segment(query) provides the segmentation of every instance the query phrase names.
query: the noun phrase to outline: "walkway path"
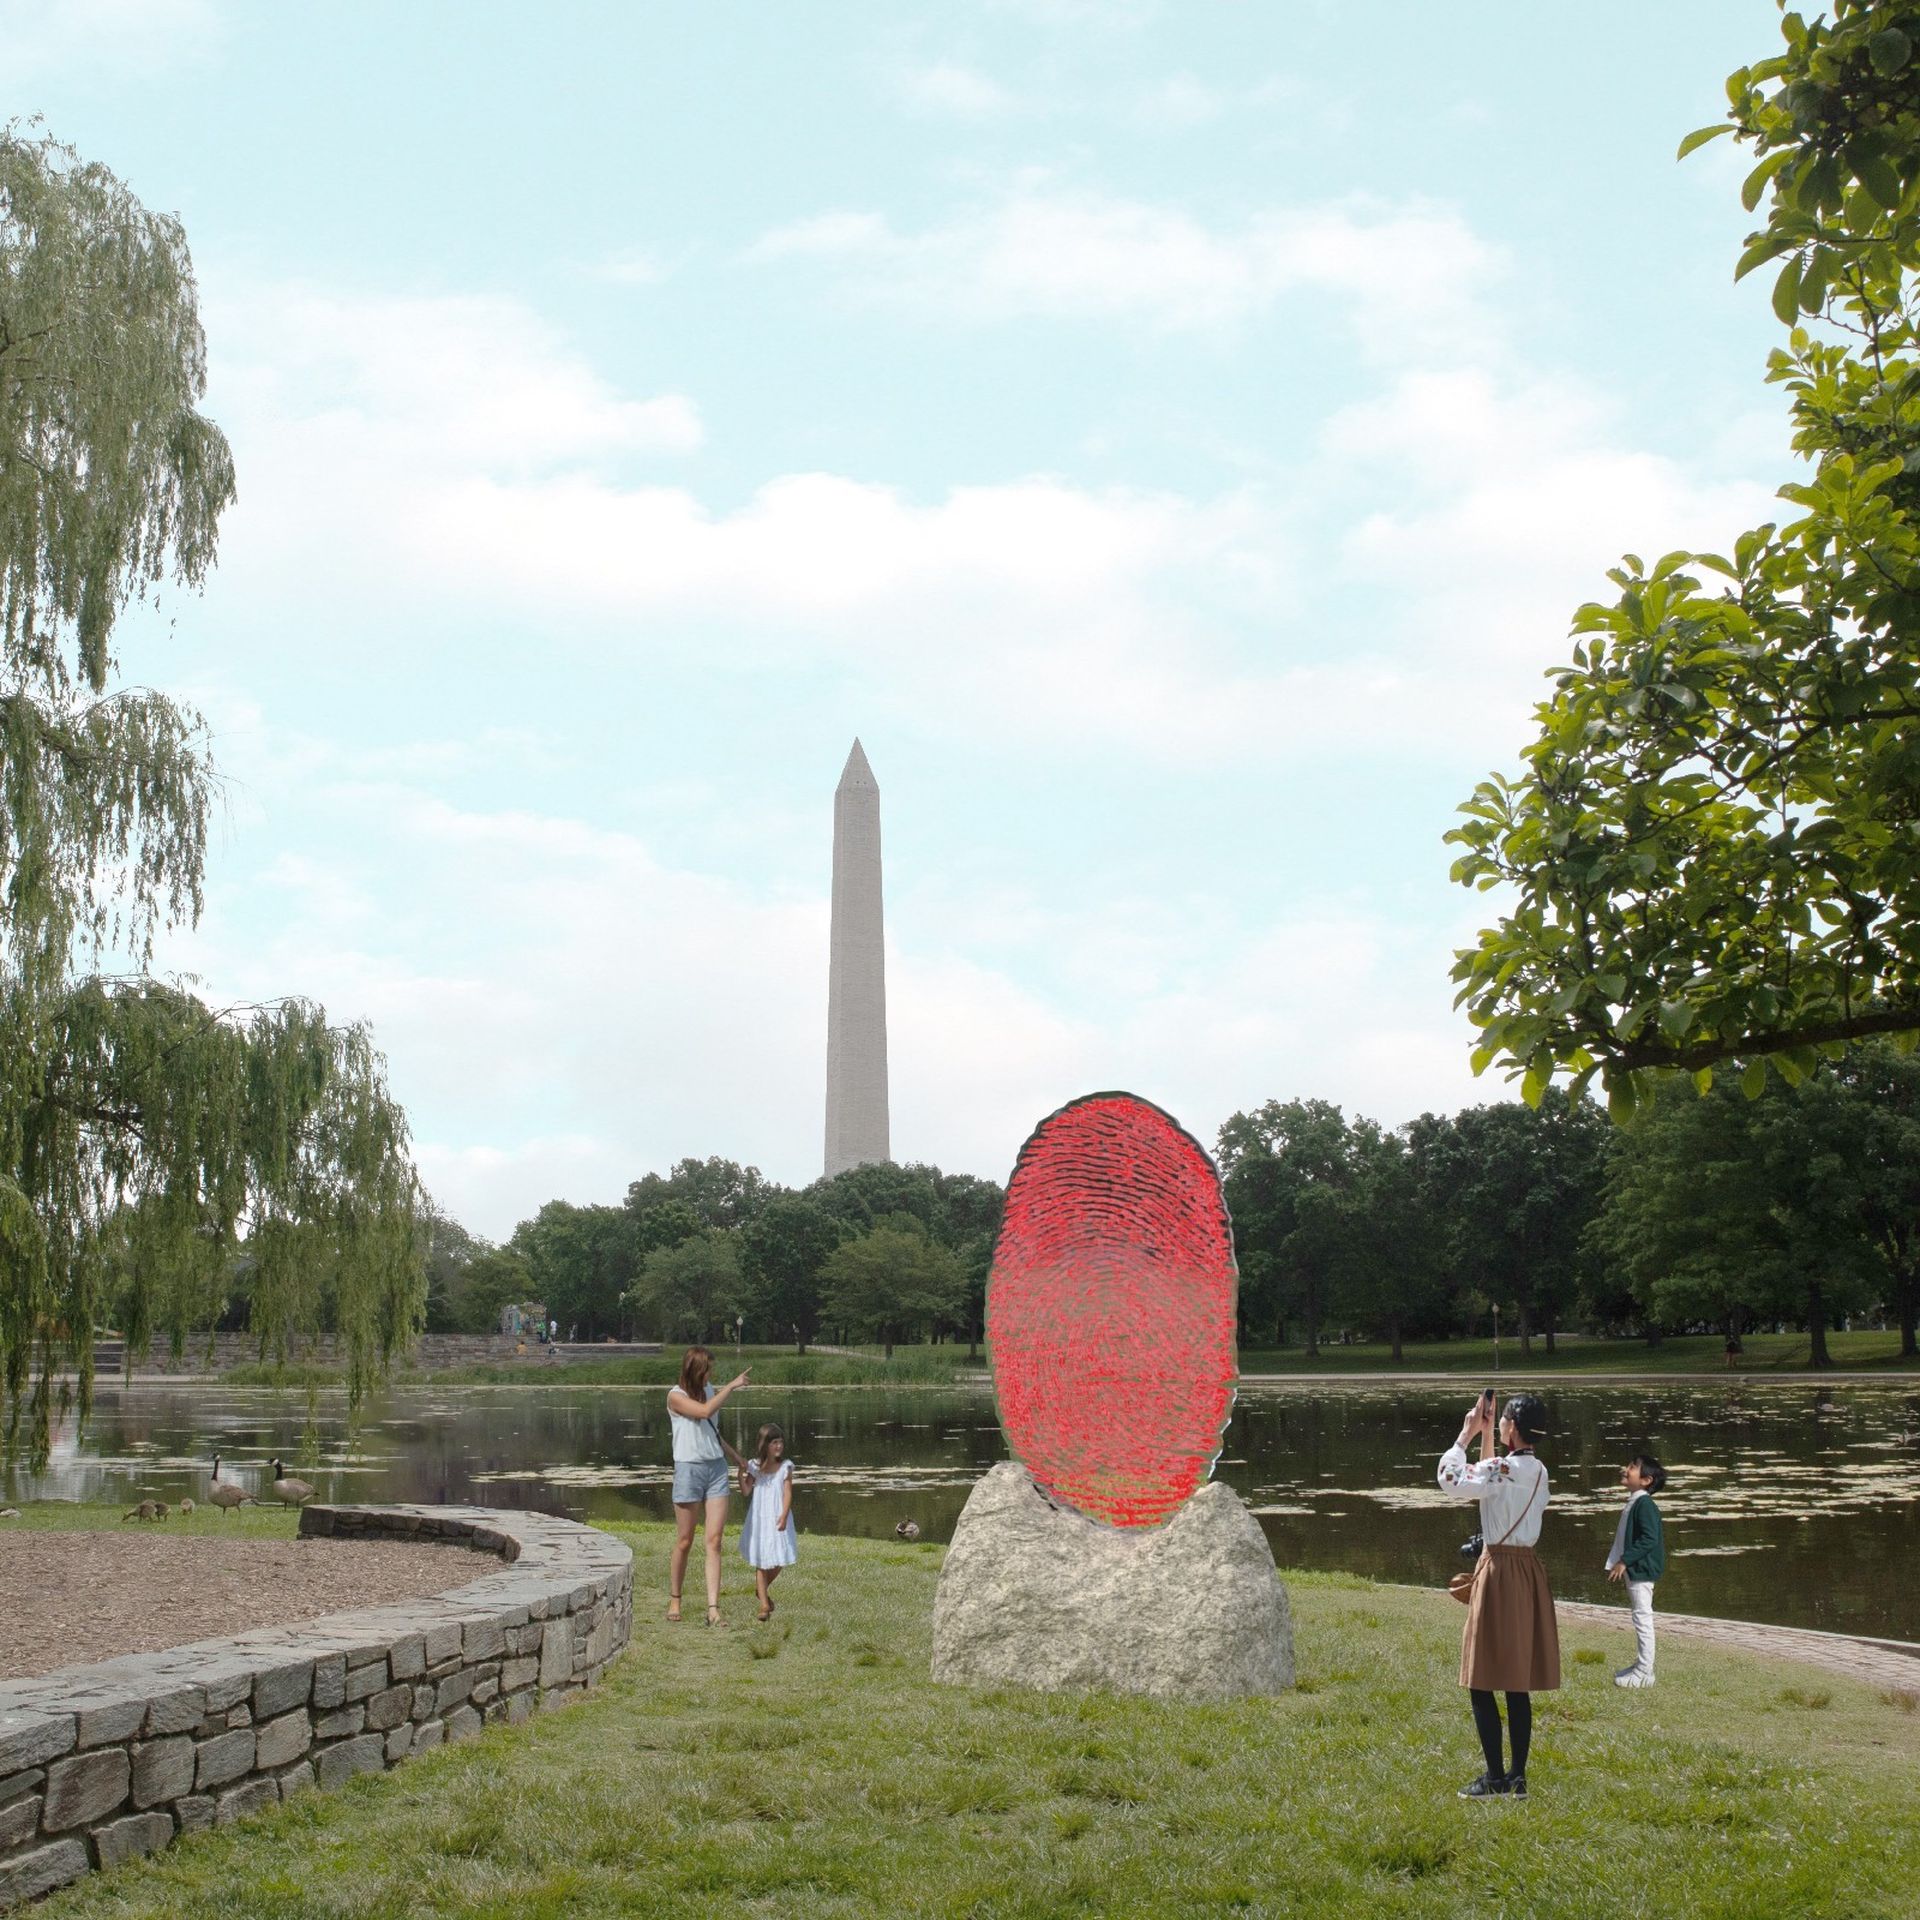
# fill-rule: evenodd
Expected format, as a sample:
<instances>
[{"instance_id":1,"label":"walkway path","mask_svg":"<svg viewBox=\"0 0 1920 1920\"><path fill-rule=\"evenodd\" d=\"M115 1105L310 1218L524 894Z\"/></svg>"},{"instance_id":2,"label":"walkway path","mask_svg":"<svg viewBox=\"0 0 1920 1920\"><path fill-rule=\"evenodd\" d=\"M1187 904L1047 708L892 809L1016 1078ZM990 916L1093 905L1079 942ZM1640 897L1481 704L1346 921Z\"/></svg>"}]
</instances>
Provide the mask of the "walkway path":
<instances>
[{"instance_id":1,"label":"walkway path","mask_svg":"<svg viewBox=\"0 0 1920 1920\"><path fill-rule=\"evenodd\" d=\"M1656 1615L1658 1634L1715 1644L1728 1649L1814 1665L1876 1687L1920 1692L1920 1645L1893 1641L1878 1641L1822 1632L1708 1617L1661 1612ZM1624 1649L1631 1652L1630 1623L1626 1606L1560 1601L1555 1604L1561 1618L1585 1625L1608 1625L1621 1629Z\"/></svg>"}]
</instances>

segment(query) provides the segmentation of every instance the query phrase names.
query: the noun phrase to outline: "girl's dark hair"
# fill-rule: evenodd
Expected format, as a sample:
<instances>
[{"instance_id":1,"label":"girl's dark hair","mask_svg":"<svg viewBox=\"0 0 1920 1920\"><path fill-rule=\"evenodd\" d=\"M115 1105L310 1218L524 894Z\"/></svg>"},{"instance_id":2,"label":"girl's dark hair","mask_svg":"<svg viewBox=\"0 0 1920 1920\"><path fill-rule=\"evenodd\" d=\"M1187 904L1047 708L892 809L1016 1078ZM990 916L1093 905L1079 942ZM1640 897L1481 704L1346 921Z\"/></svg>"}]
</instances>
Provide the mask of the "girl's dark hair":
<instances>
[{"instance_id":1,"label":"girl's dark hair","mask_svg":"<svg viewBox=\"0 0 1920 1920\"><path fill-rule=\"evenodd\" d=\"M1546 1405L1539 1397L1528 1393L1521 1393L1508 1400L1502 1418L1513 1423L1522 1441L1529 1445L1534 1445L1547 1434L1549 1422Z\"/></svg>"},{"instance_id":2,"label":"girl's dark hair","mask_svg":"<svg viewBox=\"0 0 1920 1920\"><path fill-rule=\"evenodd\" d=\"M782 1429L776 1423L767 1423L760 1429L756 1446L755 1462L758 1467L766 1464L770 1446L773 1441L778 1440L784 1445L785 1436Z\"/></svg>"},{"instance_id":3,"label":"girl's dark hair","mask_svg":"<svg viewBox=\"0 0 1920 1920\"><path fill-rule=\"evenodd\" d=\"M684 1356L678 1384L681 1391L694 1401L704 1401L706 1386L712 1370L713 1356L704 1345L695 1345L688 1348Z\"/></svg>"},{"instance_id":4,"label":"girl's dark hair","mask_svg":"<svg viewBox=\"0 0 1920 1920\"><path fill-rule=\"evenodd\" d=\"M1631 1462L1649 1482L1649 1491L1656 1494L1664 1488L1667 1480L1666 1470L1655 1457L1648 1453L1633 1455Z\"/></svg>"}]
</instances>

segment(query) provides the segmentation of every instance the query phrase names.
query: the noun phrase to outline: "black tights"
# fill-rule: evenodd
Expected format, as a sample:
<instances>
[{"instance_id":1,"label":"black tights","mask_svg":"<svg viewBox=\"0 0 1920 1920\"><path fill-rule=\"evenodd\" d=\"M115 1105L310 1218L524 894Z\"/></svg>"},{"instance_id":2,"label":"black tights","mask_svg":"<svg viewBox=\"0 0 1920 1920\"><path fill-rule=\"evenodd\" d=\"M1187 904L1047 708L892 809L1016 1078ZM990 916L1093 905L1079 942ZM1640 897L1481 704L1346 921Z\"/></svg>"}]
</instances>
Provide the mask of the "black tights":
<instances>
[{"instance_id":1,"label":"black tights","mask_svg":"<svg viewBox=\"0 0 1920 1920\"><path fill-rule=\"evenodd\" d=\"M1490 1690L1470 1689L1470 1701L1489 1776L1498 1778L1506 1771L1502 1764L1502 1725L1494 1693ZM1513 1761L1511 1771L1517 1775L1525 1772L1530 1745L1531 1727L1531 1700L1529 1692L1510 1692L1506 1694L1508 1728L1511 1738Z\"/></svg>"}]
</instances>

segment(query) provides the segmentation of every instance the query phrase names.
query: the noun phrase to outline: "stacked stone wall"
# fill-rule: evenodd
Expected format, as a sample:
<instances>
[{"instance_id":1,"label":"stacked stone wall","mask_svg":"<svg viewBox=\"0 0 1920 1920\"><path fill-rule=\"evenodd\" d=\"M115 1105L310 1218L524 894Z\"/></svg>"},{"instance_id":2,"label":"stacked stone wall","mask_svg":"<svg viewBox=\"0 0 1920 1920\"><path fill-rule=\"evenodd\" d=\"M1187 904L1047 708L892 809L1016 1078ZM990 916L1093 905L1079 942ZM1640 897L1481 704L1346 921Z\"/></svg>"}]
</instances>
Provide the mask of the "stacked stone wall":
<instances>
[{"instance_id":1,"label":"stacked stone wall","mask_svg":"<svg viewBox=\"0 0 1920 1920\"><path fill-rule=\"evenodd\" d=\"M632 1572L629 1548L606 1534L553 1516L471 1508L308 1506L301 1515L302 1535L440 1541L497 1552L507 1565L457 1589L435 1596L0 1683L0 1908L171 1843L177 1835L231 1822L307 1789L328 1787L477 1733L489 1723L517 1724L596 1685L631 1636Z\"/></svg>"}]
</instances>

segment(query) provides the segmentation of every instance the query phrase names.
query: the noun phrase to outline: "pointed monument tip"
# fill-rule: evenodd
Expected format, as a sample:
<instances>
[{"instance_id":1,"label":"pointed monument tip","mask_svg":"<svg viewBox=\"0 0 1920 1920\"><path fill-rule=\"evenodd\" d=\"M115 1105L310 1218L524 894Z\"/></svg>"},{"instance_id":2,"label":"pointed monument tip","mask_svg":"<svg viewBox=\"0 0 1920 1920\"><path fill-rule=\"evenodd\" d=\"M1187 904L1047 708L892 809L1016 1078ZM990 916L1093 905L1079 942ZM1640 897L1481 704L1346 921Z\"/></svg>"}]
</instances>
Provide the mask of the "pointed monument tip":
<instances>
[{"instance_id":1,"label":"pointed monument tip","mask_svg":"<svg viewBox=\"0 0 1920 1920\"><path fill-rule=\"evenodd\" d=\"M861 786L878 787L858 736L856 737L840 778L839 787Z\"/></svg>"}]
</instances>

